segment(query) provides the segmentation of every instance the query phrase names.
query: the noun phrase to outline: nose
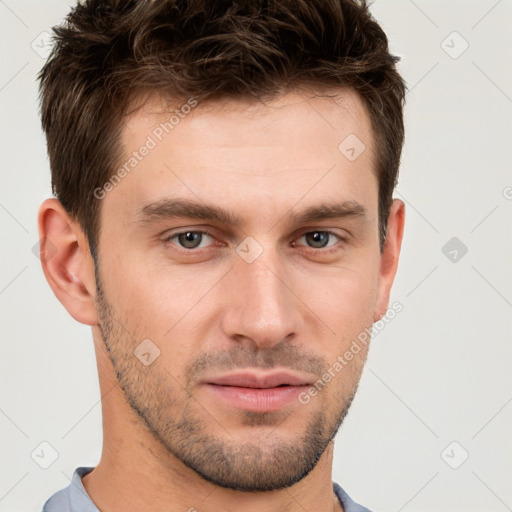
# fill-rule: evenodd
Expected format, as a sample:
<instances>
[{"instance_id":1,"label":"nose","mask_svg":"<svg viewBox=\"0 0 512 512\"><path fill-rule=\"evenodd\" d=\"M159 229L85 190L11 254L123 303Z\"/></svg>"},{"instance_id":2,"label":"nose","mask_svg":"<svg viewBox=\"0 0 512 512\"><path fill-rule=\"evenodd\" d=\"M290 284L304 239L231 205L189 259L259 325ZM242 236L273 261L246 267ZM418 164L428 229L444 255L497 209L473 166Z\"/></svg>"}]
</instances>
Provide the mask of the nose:
<instances>
[{"instance_id":1,"label":"nose","mask_svg":"<svg viewBox=\"0 0 512 512\"><path fill-rule=\"evenodd\" d=\"M225 293L226 298L223 321L223 330L227 336L238 341L248 339L259 348L269 348L279 343L283 340L295 336L301 329L303 319L301 313L301 302L297 295L291 274L279 260L279 256L267 248L255 261L249 263L238 257L227 279Z\"/></svg>"}]
</instances>

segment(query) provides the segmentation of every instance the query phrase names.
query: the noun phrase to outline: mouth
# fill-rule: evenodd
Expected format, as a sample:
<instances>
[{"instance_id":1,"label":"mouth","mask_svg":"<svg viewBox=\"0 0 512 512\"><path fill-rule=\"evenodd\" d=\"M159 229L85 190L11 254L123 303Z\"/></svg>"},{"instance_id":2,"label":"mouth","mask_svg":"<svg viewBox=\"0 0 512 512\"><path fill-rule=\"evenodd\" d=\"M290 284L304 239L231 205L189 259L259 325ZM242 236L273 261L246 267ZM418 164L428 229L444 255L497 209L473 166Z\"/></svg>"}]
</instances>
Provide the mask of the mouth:
<instances>
[{"instance_id":1,"label":"mouth","mask_svg":"<svg viewBox=\"0 0 512 512\"><path fill-rule=\"evenodd\" d=\"M206 387L215 398L236 408L256 412L270 412L277 411L298 402L297 397L310 386L310 379L287 372L281 372L262 374L244 372L226 375L209 379L204 383Z\"/></svg>"},{"instance_id":2,"label":"mouth","mask_svg":"<svg viewBox=\"0 0 512 512\"><path fill-rule=\"evenodd\" d=\"M207 379L207 383L217 385L231 386L249 388L260 389L273 388L285 386L309 386L312 380L294 373L281 371L281 372L264 373L246 372L241 372L228 374Z\"/></svg>"}]
</instances>

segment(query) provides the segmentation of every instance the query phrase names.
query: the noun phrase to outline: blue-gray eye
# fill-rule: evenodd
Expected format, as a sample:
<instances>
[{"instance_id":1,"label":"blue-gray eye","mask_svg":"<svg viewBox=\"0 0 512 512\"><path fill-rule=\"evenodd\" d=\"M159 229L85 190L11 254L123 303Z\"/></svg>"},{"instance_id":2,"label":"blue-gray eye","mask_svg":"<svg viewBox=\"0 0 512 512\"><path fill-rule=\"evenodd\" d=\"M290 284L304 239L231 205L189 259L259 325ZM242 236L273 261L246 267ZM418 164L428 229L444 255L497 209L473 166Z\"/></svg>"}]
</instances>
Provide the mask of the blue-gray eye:
<instances>
[{"instance_id":1,"label":"blue-gray eye","mask_svg":"<svg viewBox=\"0 0 512 512\"><path fill-rule=\"evenodd\" d=\"M213 238L207 232L201 231L187 231L185 232L177 233L166 238L164 242L171 242L175 243L174 240L176 239L179 246L185 249L196 249L201 247L205 247L205 240L208 241L208 238Z\"/></svg>"},{"instance_id":2,"label":"blue-gray eye","mask_svg":"<svg viewBox=\"0 0 512 512\"><path fill-rule=\"evenodd\" d=\"M340 239L333 233L329 231L314 231L303 234L299 239L304 238L306 239L307 245L313 248L323 248L333 244L333 243L328 245L330 237L334 238L334 245L337 241L336 238Z\"/></svg>"},{"instance_id":3,"label":"blue-gray eye","mask_svg":"<svg viewBox=\"0 0 512 512\"><path fill-rule=\"evenodd\" d=\"M192 249L197 248L200 244L202 240L203 234L199 232L192 232L190 231L177 235L180 244L185 248Z\"/></svg>"}]
</instances>

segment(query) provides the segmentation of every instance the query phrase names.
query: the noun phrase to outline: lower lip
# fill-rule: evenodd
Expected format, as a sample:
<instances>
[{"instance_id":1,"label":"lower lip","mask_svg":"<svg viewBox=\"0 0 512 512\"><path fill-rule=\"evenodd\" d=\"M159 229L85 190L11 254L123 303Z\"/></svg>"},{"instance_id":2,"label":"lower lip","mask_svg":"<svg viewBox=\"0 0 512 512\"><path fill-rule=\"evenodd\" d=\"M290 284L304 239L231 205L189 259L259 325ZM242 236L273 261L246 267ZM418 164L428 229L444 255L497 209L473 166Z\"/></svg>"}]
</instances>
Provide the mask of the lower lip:
<instances>
[{"instance_id":1,"label":"lower lip","mask_svg":"<svg viewBox=\"0 0 512 512\"><path fill-rule=\"evenodd\" d=\"M279 410L286 406L298 401L298 395L302 392L306 390L309 386L285 386L269 388L252 388L207 384L207 388L234 407L255 412L270 412Z\"/></svg>"}]
</instances>

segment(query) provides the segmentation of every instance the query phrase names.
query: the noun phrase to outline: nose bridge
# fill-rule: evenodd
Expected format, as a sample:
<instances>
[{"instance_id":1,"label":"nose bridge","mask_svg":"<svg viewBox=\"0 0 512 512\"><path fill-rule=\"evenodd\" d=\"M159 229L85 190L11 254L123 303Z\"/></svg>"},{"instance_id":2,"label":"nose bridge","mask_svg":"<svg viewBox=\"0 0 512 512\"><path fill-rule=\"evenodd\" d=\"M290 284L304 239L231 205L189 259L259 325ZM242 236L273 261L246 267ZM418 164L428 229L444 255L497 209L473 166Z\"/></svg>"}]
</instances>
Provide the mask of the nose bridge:
<instances>
[{"instance_id":1,"label":"nose bridge","mask_svg":"<svg viewBox=\"0 0 512 512\"><path fill-rule=\"evenodd\" d=\"M229 283L230 293L230 298L225 312L224 327L226 334L232 337L242 337L250 338L258 345L267 347L278 343L291 334L299 331L300 313L297 300L290 289L289 278L281 261L277 250L261 244L260 254L252 261L243 252L239 252L232 270ZM254 251L255 247L247 246L243 247L243 242L237 251L249 248L249 252Z\"/></svg>"}]
</instances>

